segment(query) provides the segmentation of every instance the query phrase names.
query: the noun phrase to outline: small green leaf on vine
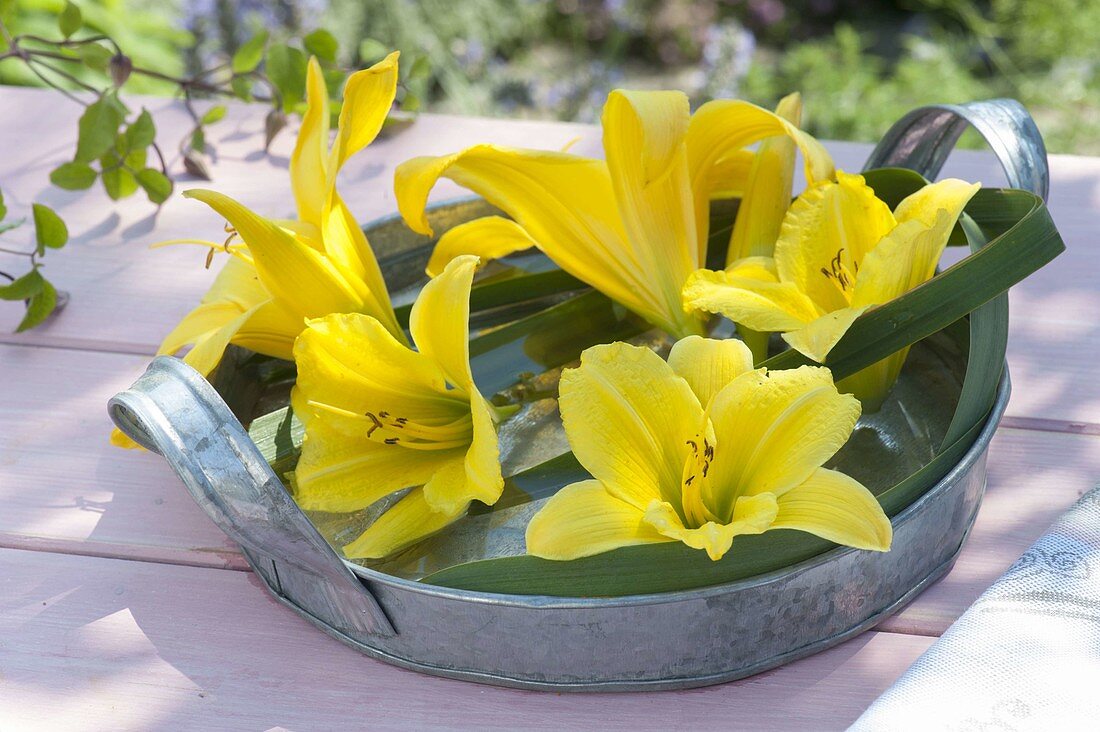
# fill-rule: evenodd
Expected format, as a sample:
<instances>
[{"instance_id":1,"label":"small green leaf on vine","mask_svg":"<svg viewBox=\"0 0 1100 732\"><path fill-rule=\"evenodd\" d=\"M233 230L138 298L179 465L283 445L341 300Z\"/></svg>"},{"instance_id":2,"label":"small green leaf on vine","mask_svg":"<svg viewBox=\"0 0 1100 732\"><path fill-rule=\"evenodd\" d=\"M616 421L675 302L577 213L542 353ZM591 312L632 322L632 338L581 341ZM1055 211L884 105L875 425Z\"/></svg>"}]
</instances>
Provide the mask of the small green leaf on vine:
<instances>
[{"instance_id":1,"label":"small green leaf on vine","mask_svg":"<svg viewBox=\"0 0 1100 732\"><path fill-rule=\"evenodd\" d=\"M170 197L173 187L171 180L161 172L152 168L145 168L137 173L136 178L138 183L146 193L150 201L159 206Z\"/></svg>"},{"instance_id":2,"label":"small green leaf on vine","mask_svg":"<svg viewBox=\"0 0 1100 732\"><path fill-rule=\"evenodd\" d=\"M227 111L226 106L218 104L212 107L207 110L201 119L202 124L213 124L223 119Z\"/></svg>"},{"instance_id":3,"label":"small green leaf on vine","mask_svg":"<svg viewBox=\"0 0 1100 732\"><path fill-rule=\"evenodd\" d=\"M331 63L335 63L338 50L338 42L331 32L324 29L317 29L305 36L302 40L303 45L306 51L316 56L320 59Z\"/></svg>"},{"instance_id":4,"label":"small green leaf on vine","mask_svg":"<svg viewBox=\"0 0 1100 732\"><path fill-rule=\"evenodd\" d=\"M74 162L89 163L103 155L114 146L118 130L125 117L125 108L113 95L105 95L87 107L78 124L78 141Z\"/></svg>"},{"instance_id":5,"label":"small green leaf on vine","mask_svg":"<svg viewBox=\"0 0 1100 732\"><path fill-rule=\"evenodd\" d=\"M39 256L45 253L45 248L59 249L65 245L69 236L67 228L63 220L50 208L42 204L33 203L33 218L35 229L37 252Z\"/></svg>"},{"instance_id":6,"label":"small green leaf on vine","mask_svg":"<svg viewBox=\"0 0 1100 732\"><path fill-rule=\"evenodd\" d=\"M80 8L69 0L67 0L61 12L58 17L58 23L59 29L65 38L69 38L81 28L83 23L82 14Z\"/></svg>"},{"instance_id":7,"label":"small green leaf on vine","mask_svg":"<svg viewBox=\"0 0 1100 732\"><path fill-rule=\"evenodd\" d=\"M233 56L231 62L231 68L234 74L244 74L254 71L263 59L263 54L268 35L266 31L261 31L240 47Z\"/></svg>"},{"instance_id":8,"label":"small green leaf on vine","mask_svg":"<svg viewBox=\"0 0 1100 732\"><path fill-rule=\"evenodd\" d=\"M51 172L49 177L52 184L66 190L83 190L92 186L99 175L92 167L83 163L70 162L63 164Z\"/></svg>"}]
</instances>

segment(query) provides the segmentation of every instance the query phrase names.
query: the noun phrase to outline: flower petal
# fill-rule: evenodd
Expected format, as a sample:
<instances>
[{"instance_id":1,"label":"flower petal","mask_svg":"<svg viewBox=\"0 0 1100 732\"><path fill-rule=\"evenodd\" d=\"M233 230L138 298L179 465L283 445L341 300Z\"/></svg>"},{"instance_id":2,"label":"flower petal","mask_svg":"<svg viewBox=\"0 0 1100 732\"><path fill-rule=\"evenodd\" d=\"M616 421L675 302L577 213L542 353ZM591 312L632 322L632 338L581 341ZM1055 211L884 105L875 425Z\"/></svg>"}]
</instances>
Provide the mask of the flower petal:
<instances>
[{"instance_id":1,"label":"flower petal","mask_svg":"<svg viewBox=\"0 0 1100 732\"><path fill-rule=\"evenodd\" d=\"M262 282L272 296L304 317L319 317L332 313L355 312L362 306L362 302L333 265L322 254L273 223L259 216L232 199L217 192L199 189L185 191L184 196L204 202L227 219L247 244Z\"/></svg>"},{"instance_id":2,"label":"flower petal","mask_svg":"<svg viewBox=\"0 0 1100 732\"><path fill-rule=\"evenodd\" d=\"M743 342L733 339L719 340L690 336L674 344L667 360L674 372L686 380L702 405L708 405L713 396L738 376L753 369L753 355Z\"/></svg>"},{"instance_id":3,"label":"flower petal","mask_svg":"<svg viewBox=\"0 0 1100 732\"><path fill-rule=\"evenodd\" d=\"M942 209L948 211L952 217L952 227L970 199L980 188L980 184L973 184L957 179L945 179L925 186L911 194L898 204L894 214L898 222L918 220L930 227L935 225L938 211Z\"/></svg>"},{"instance_id":4,"label":"flower petal","mask_svg":"<svg viewBox=\"0 0 1100 732\"><path fill-rule=\"evenodd\" d=\"M821 468L812 473L805 481L788 491L778 499L778 512L773 527L802 530L840 544L873 551L889 551L892 539L892 527L881 506L869 490L853 478L835 471Z\"/></svg>"},{"instance_id":5,"label":"flower petal","mask_svg":"<svg viewBox=\"0 0 1100 732\"><path fill-rule=\"evenodd\" d=\"M296 201L299 219L320 228L322 211L330 186L328 166L328 152L330 121L329 97L320 65L315 57L311 57L307 66L306 85L307 110L304 114L290 163L290 173L293 193Z\"/></svg>"},{"instance_id":6,"label":"flower petal","mask_svg":"<svg viewBox=\"0 0 1100 732\"><path fill-rule=\"evenodd\" d=\"M373 251L363 231L337 192L333 190L328 202L324 218L323 240L326 252L362 303L359 311L377 318L397 340L403 343L407 342L404 331L398 324L392 306L387 287Z\"/></svg>"},{"instance_id":7,"label":"flower petal","mask_svg":"<svg viewBox=\"0 0 1100 732\"><path fill-rule=\"evenodd\" d=\"M791 347L819 363L826 363L827 355L846 333L857 318L871 306L866 305L859 307L846 307L827 313L798 329L783 333L782 337Z\"/></svg>"},{"instance_id":8,"label":"flower petal","mask_svg":"<svg viewBox=\"0 0 1100 732\"><path fill-rule=\"evenodd\" d=\"M828 368L803 366L797 369L767 372L761 369L738 377L714 397L709 410L717 441L709 477L715 496L715 512L720 518L732 510L737 497L772 493L779 496L802 482L842 447L848 439L860 414L860 403L850 395L841 395L835 387Z\"/></svg>"},{"instance_id":9,"label":"flower petal","mask_svg":"<svg viewBox=\"0 0 1100 732\"><path fill-rule=\"evenodd\" d=\"M737 151L771 136L782 135L790 137L803 153L807 181L812 182L830 179L834 172L833 162L827 151L818 141L783 118L765 109L741 100L714 100L701 106L692 117L687 134L689 164L695 200L696 230L701 242L706 242L708 235L708 217L711 182L715 165Z\"/></svg>"},{"instance_id":10,"label":"flower petal","mask_svg":"<svg viewBox=\"0 0 1100 732\"><path fill-rule=\"evenodd\" d=\"M331 186L335 184L335 176L346 161L373 141L381 129L391 109L396 93L398 78L398 52L392 52L387 57L370 67L351 74L345 84L340 112L337 137L333 147L330 166Z\"/></svg>"},{"instance_id":11,"label":"flower petal","mask_svg":"<svg viewBox=\"0 0 1100 732\"><path fill-rule=\"evenodd\" d=\"M645 521L653 526L663 535L681 542L692 548L705 550L712 561L720 560L729 550L736 535L759 534L769 529L776 515L776 498L771 494L765 493L757 496L738 498L732 522L725 524L709 521L697 528L686 528L671 505L665 502L653 501L645 513Z\"/></svg>"},{"instance_id":12,"label":"flower petal","mask_svg":"<svg viewBox=\"0 0 1100 732\"><path fill-rule=\"evenodd\" d=\"M582 355L580 367L563 371L560 383L560 408L564 427L571 447L579 461L595 478L602 480L612 494L643 511L655 498L679 505L682 471L689 449L686 442L694 436L703 422L703 409L686 381L675 374L666 362L649 349L617 342L588 348Z\"/></svg>"},{"instance_id":13,"label":"flower petal","mask_svg":"<svg viewBox=\"0 0 1100 732\"><path fill-rule=\"evenodd\" d=\"M182 360L204 376L209 375L219 363L227 347L242 326L258 311L266 304L261 303L233 318L220 327L210 331L195 339L194 345Z\"/></svg>"},{"instance_id":14,"label":"flower petal","mask_svg":"<svg viewBox=\"0 0 1100 732\"><path fill-rule=\"evenodd\" d=\"M433 235L425 211L428 195L437 180L444 176L477 193L512 217L538 243L545 254L563 269L640 314L659 311L659 303L649 295L648 279L628 247L606 163L565 153L513 149L482 145L448 156L415 158L399 165L395 174L395 191L400 212L410 227L421 234Z\"/></svg>"},{"instance_id":15,"label":"flower petal","mask_svg":"<svg viewBox=\"0 0 1100 732\"><path fill-rule=\"evenodd\" d=\"M644 514L639 508L614 496L597 480L586 480L566 486L552 496L531 519L526 529L526 547L529 554L551 560L569 560L601 553L626 546L670 541L643 520Z\"/></svg>"},{"instance_id":16,"label":"flower petal","mask_svg":"<svg viewBox=\"0 0 1100 732\"><path fill-rule=\"evenodd\" d=\"M349 558L381 558L408 547L440 531L464 515L466 509L454 514L440 512L433 510L426 500L422 489L413 489L383 514L358 538L343 548L344 555Z\"/></svg>"},{"instance_id":17,"label":"flower petal","mask_svg":"<svg viewBox=\"0 0 1100 732\"><path fill-rule=\"evenodd\" d=\"M515 252L539 246L519 224L511 220L497 216L487 216L461 224L450 229L441 236L434 248L426 269L428 275L434 277L441 273L448 262L460 255L476 255L484 261L500 258Z\"/></svg>"},{"instance_id":18,"label":"flower petal","mask_svg":"<svg viewBox=\"0 0 1100 732\"><path fill-rule=\"evenodd\" d=\"M727 263L731 264L739 259L750 256L772 256L784 217L792 201L793 177L797 146L792 138L784 136L773 136L763 140L757 150L738 210L727 253ZM776 114L796 126L800 124L802 107L800 94L795 93L782 98L776 109Z\"/></svg>"},{"instance_id":19,"label":"flower petal","mask_svg":"<svg viewBox=\"0 0 1100 732\"><path fill-rule=\"evenodd\" d=\"M422 288L411 310L409 324L411 334L419 352L439 365L452 385L469 394L474 385L469 359L469 301L473 277L479 263L478 256L463 255L450 261L441 274L430 281Z\"/></svg>"},{"instance_id":20,"label":"flower petal","mask_svg":"<svg viewBox=\"0 0 1100 732\"><path fill-rule=\"evenodd\" d=\"M856 280L852 301L853 305L884 304L932 278L955 223L969 199L978 190L978 186L949 179L926 187L909 197L899 205L899 212L906 217L865 257Z\"/></svg>"},{"instance_id":21,"label":"flower petal","mask_svg":"<svg viewBox=\"0 0 1100 732\"><path fill-rule=\"evenodd\" d=\"M811 186L792 204L783 223L775 249L775 257L780 281L794 283L825 312L848 306L856 275L863 269L865 256L896 224L887 204L877 198L861 176L837 171L837 183L826 182Z\"/></svg>"},{"instance_id":22,"label":"flower petal","mask_svg":"<svg viewBox=\"0 0 1100 732\"><path fill-rule=\"evenodd\" d=\"M365 415L386 413L426 424L440 425L456 421L470 414L467 396L446 389L443 372L433 360L402 345L375 319L359 314L338 314L310 322L295 344L294 354L298 369L297 390L303 397L303 404L310 401L342 410L306 407L296 410L308 431L315 416L348 435L364 435L370 427Z\"/></svg>"},{"instance_id":23,"label":"flower petal","mask_svg":"<svg viewBox=\"0 0 1100 732\"><path fill-rule=\"evenodd\" d=\"M304 319L288 311L272 299L256 309L240 327L231 339L233 343L261 354L287 360L293 360L293 346L297 337L305 327Z\"/></svg>"},{"instance_id":24,"label":"flower petal","mask_svg":"<svg viewBox=\"0 0 1100 732\"><path fill-rule=\"evenodd\" d=\"M737 323L758 331L777 332L795 330L816 319L820 314L814 303L793 284L766 280L758 276L741 276L723 271L698 270L690 276L683 290L684 307L722 315Z\"/></svg>"},{"instance_id":25,"label":"flower petal","mask_svg":"<svg viewBox=\"0 0 1100 732\"><path fill-rule=\"evenodd\" d=\"M420 451L373 442L361 436L348 436L318 420L312 420L294 473L295 499L304 509L335 512L350 512L363 509L395 491L424 484L447 465L462 467L463 453L461 449L442 451Z\"/></svg>"},{"instance_id":26,"label":"flower petal","mask_svg":"<svg viewBox=\"0 0 1100 732\"><path fill-rule=\"evenodd\" d=\"M733 150L726 156L714 162L707 172L707 179L702 187L710 200L742 197L747 186L755 158L755 153L750 150Z\"/></svg>"},{"instance_id":27,"label":"flower petal","mask_svg":"<svg viewBox=\"0 0 1100 732\"><path fill-rule=\"evenodd\" d=\"M685 315L679 294L687 278L701 263L705 255L705 242L701 244L695 232L694 206L690 184L685 137L690 117L688 98L681 92L661 91L639 92L615 90L609 95L602 117L604 148L620 214L636 261L648 275L647 286L663 307L662 317L656 324L677 336L700 331L697 317Z\"/></svg>"}]
</instances>

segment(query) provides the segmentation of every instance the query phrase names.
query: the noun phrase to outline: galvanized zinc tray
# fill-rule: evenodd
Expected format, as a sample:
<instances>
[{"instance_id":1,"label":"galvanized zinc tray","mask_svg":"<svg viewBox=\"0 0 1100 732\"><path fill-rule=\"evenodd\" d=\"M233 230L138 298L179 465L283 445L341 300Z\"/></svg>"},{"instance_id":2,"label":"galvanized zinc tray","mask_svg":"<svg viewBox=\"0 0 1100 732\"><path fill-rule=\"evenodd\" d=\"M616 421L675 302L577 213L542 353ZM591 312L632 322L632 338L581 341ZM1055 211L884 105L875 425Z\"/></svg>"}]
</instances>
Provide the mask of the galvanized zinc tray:
<instances>
[{"instance_id":1,"label":"galvanized zinc tray","mask_svg":"<svg viewBox=\"0 0 1100 732\"><path fill-rule=\"evenodd\" d=\"M110 400L110 416L127 435L167 458L199 505L240 546L259 577L276 598L331 635L377 659L436 675L515 687L564 691L635 690L694 687L740 678L828 648L871 627L901 607L949 569L971 528L985 487L987 449L1009 398L1008 370L1004 371L988 421L958 462L933 488L893 518L893 549L883 554L838 547L782 570L697 590L608 598L571 598L474 592L424 583L411 567L425 562L362 565L341 559L331 545L339 524L302 513L226 402L207 381L179 360L162 357L129 389ZM1012 185L1046 196L1046 152L1030 118L1017 103L1002 101L923 109L908 115L889 132L867 165L911 167L931 179L968 123L974 125L998 154ZM896 392L899 413L867 418L860 425L879 444L901 444L896 459L919 460L951 418L929 393L949 402L967 366L957 353L931 339L916 347ZM392 219L367 228L394 288L415 284L412 264L424 257L424 241L401 235ZM871 471L889 472L888 452L875 452L873 439L838 457ZM227 396L241 412L262 413L256 392L239 383ZM438 207L432 216L457 223L471 217L482 205L467 202ZM507 542L486 541L484 553L508 553ZM484 532L488 539L499 535L506 518ZM446 540L434 543L434 551L446 553Z\"/></svg>"}]
</instances>

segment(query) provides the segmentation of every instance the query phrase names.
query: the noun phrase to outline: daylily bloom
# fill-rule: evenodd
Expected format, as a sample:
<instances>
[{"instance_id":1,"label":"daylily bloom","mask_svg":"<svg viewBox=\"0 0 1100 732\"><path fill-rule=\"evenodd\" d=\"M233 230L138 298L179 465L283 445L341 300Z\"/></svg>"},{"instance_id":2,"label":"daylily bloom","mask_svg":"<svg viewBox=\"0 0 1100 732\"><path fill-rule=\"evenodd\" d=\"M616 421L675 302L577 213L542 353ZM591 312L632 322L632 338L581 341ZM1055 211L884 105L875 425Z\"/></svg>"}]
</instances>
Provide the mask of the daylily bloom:
<instances>
[{"instance_id":1,"label":"daylily bloom","mask_svg":"<svg viewBox=\"0 0 1100 732\"><path fill-rule=\"evenodd\" d=\"M469 297L478 258L466 256L454 259L441 274L424 286L411 311L410 330L418 350L410 350L375 318L360 314L333 315L310 321L293 348L299 374L292 395L293 411L305 425L306 437L294 475L295 499L305 509L338 512L359 511L396 491L412 488L377 519L364 534L343 549L349 558L377 558L393 553L439 530L461 517L473 499L492 505L503 492L496 424L514 410L494 408L481 394L474 383L469 362L468 335Z\"/></svg>"},{"instance_id":2,"label":"daylily bloom","mask_svg":"<svg viewBox=\"0 0 1100 732\"><path fill-rule=\"evenodd\" d=\"M956 221L979 186L951 178L928 185L904 199L893 212L866 184L863 176L837 172L837 181L813 184L793 203L785 217L773 257L751 256L737 261L723 272L700 270L690 278L684 290L684 307L719 314L756 331L779 332L790 346L821 364L829 353L858 317L873 307L887 303L932 278ZM869 411L877 410L895 382L907 354L908 347L839 383L842 389L854 393Z\"/></svg>"},{"instance_id":3,"label":"daylily bloom","mask_svg":"<svg viewBox=\"0 0 1100 732\"><path fill-rule=\"evenodd\" d=\"M565 430L576 457L594 478L569 485L553 496L530 521L526 535L528 553L548 559L568 560L631 545L679 541L718 560L729 551L735 537L781 528L799 529L843 545L878 551L889 550L893 530L879 503L865 486L845 474L821 467L848 439L861 412L857 399L837 392L828 369L815 366L783 371L753 370L751 352L739 341L690 337L675 343L667 363L651 350L620 343L592 347L583 354L580 367L562 373L560 405Z\"/></svg>"},{"instance_id":4,"label":"daylily bloom","mask_svg":"<svg viewBox=\"0 0 1100 732\"><path fill-rule=\"evenodd\" d=\"M347 78L336 140L329 150L330 105L322 71L315 58L309 61L307 81L307 108L290 163L291 180L299 217L298 221L268 221L224 195L204 190L190 190L183 195L203 201L225 217L244 244L193 241L232 254L199 306L192 310L163 341L156 355L170 355L189 345L193 346L183 360L205 376L216 367L230 342L276 358L291 359L294 340L304 328L305 320L333 313L360 312L376 317L396 339L405 343L405 335L396 320L382 274L366 237L335 189L337 175L344 162L375 139L389 112L397 89L397 52L380 62ZM129 448L137 446L116 429L112 434L112 443Z\"/></svg>"},{"instance_id":5,"label":"daylily bloom","mask_svg":"<svg viewBox=\"0 0 1100 732\"><path fill-rule=\"evenodd\" d=\"M689 275L706 262L709 200L741 186L752 165L746 146L776 135L789 136L803 151L809 181L831 178L833 165L821 144L782 117L742 101L714 101L703 106L692 117L685 94L671 91L620 91L611 92L602 115L605 161L570 154L479 145L451 155L413 158L397 168L395 183L399 209L410 227L425 235L433 234L425 213L428 196L439 177L447 177L479 194L512 218L485 217L452 229L440 239L428 267L430 273L437 271L453 256L466 253L491 258L535 246L562 268L676 337L704 331L699 314L684 312L680 292Z\"/></svg>"}]
</instances>

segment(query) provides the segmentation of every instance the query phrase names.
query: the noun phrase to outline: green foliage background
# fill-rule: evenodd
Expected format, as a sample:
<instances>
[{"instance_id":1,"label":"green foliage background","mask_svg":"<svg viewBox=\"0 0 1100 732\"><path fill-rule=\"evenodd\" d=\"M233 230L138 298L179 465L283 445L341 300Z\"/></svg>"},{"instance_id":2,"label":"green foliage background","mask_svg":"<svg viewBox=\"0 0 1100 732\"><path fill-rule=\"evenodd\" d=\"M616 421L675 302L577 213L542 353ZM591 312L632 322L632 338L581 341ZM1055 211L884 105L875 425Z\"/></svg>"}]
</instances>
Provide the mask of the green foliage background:
<instances>
[{"instance_id":1,"label":"green foliage background","mask_svg":"<svg viewBox=\"0 0 1100 732\"><path fill-rule=\"evenodd\" d=\"M339 64L363 65L391 47L430 59L430 71L414 91L421 109L482 115L535 117L595 121L608 90L617 86L683 88L697 104L715 96L740 96L768 106L792 89L804 92L808 129L825 138L874 141L901 113L921 104L1013 95L1035 113L1052 152L1100 153L1100 0L790 0L418 0L174 0L152 3L135 0L79 0L88 25L111 34L137 63L176 75L228 57L259 29L270 29L273 39L302 35L322 26L340 42ZM53 30L63 0L0 0L0 12L13 31ZM0 83L36 83L22 68L0 66ZM171 88L145 78L128 87L130 92L171 93Z\"/></svg>"}]
</instances>

